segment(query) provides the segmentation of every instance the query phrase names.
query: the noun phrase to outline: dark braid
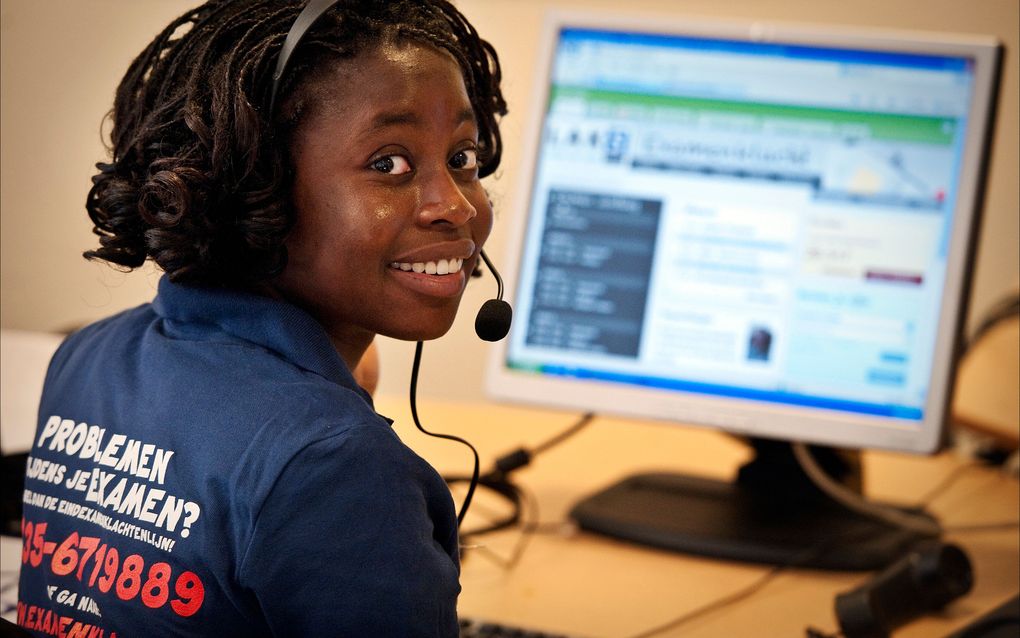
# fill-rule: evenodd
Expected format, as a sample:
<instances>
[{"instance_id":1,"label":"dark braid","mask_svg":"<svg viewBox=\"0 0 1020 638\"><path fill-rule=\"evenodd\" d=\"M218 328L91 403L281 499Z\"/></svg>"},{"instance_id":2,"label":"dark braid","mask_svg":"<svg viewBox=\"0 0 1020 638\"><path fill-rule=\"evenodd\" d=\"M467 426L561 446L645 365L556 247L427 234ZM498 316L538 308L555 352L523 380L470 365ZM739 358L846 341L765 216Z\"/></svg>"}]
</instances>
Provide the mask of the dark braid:
<instances>
[{"instance_id":1,"label":"dark braid","mask_svg":"<svg viewBox=\"0 0 1020 638\"><path fill-rule=\"evenodd\" d=\"M84 255L134 269L151 257L173 281L243 288L280 273L286 264L285 238L294 222L290 199L292 171L288 149L292 136L313 105L314 97L302 89L341 61L386 43L412 41L448 52L460 66L479 128L480 176L494 173L501 159L500 117L507 111L499 86L501 77L497 55L460 13L447 0L343 0L318 21L295 52L278 92L278 113L267 115L271 77L282 42L304 4L303 0L212 0L172 21L131 64L116 93L112 115L112 162L98 164L86 205L101 246Z\"/></svg>"}]
</instances>

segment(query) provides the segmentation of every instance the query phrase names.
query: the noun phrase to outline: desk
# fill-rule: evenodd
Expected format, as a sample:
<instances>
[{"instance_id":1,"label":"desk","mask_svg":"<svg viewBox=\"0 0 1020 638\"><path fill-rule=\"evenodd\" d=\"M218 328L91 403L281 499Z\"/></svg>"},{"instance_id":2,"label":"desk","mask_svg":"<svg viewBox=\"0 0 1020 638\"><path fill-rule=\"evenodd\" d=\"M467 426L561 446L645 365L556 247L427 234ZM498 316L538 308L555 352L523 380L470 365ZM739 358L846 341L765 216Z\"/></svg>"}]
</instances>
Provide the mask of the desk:
<instances>
[{"instance_id":1,"label":"desk","mask_svg":"<svg viewBox=\"0 0 1020 638\"><path fill-rule=\"evenodd\" d=\"M767 572L767 567L674 554L630 545L582 532L534 534L515 568L505 569L477 549L464 559L460 613L540 629L568 632L594 638L631 636L744 588ZM564 521L574 501L634 471L657 469L693 473L720 479L729 478L748 453L739 442L721 433L709 430L601 417L574 438L546 452L515 474L515 481L535 497L542 522ZM803 636L807 625L835 632L834 596L867 580L867 573L790 570L747 599L700 618L662 636L706 637L735 636ZM464 436L478 448L484 471L494 458L519 446L534 446L565 429L577 418L576 414L487 404L471 405L421 401L418 411L427 430ZM975 573L974 591L950 606L941 616L920 619L895 634L899 638L943 636L1020 590L1020 537L1016 529L948 534L947 538L961 545L971 557ZM1017 480L985 467L967 470L930 508L949 527L1020 519L1020 487ZM920 498L963 462L949 452L931 458L868 451L863 457L866 494L875 499L909 503ZM444 473L470 473L470 452L456 443L428 438L413 427L405 397L378 397L378 411L397 420L396 429L404 441ZM515 529L479 538L491 552L508 558L520 536Z\"/></svg>"}]
</instances>

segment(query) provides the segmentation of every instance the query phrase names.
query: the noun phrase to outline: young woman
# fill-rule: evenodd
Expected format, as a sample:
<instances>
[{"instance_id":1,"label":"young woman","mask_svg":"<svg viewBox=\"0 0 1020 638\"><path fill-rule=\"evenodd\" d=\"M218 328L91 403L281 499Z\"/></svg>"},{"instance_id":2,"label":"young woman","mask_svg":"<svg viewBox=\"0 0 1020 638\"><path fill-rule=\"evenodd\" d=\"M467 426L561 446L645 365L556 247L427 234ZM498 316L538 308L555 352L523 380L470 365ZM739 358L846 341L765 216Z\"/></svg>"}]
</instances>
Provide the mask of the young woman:
<instances>
[{"instance_id":1,"label":"young woman","mask_svg":"<svg viewBox=\"0 0 1020 638\"><path fill-rule=\"evenodd\" d=\"M437 472L402 444L352 375L376 334L410 340L434 339L448 330L492 224L491 206L479 179L494 172L500 157L498 118L505 112L495 52L445 0L339 0L301 38L273 95L273 76L282 45L305 3L287 0L215 0L188 12L165 29L133 63L118 89L113 111L112 161L100 165L86 204L101 246L85 255L133 269L151 258L165 271L154 301L74 333L56 353L48 373L26 484L18 624L40 635L195 636L455 636L459 565L455 506Z\"/></svg>"}]
</instances>

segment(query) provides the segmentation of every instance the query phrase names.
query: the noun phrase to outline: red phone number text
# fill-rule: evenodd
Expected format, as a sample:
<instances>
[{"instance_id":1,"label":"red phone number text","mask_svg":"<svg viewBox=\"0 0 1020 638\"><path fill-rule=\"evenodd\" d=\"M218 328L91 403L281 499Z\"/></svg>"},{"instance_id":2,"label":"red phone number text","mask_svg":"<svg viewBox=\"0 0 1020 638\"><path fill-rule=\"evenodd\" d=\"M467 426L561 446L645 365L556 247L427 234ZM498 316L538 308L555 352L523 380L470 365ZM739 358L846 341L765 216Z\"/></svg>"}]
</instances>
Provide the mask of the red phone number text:
<instances>
[{"instance_id":1,"label":"red phone number text","mask_svg":"<svg viewBox=\"0 0 1020 638\"><path fill-rule=\"evenodd\" d=\"M170 598L171 566L163 561L152 564L144 578L145 564L143 557L137 554L127 555L122 561L117 549L100 542L99 538L72 533L59 543L45 540L47 522L22 521L22 537L24 541L21 562L38 568L50 554L49 567L55 575L64 576L74 573L78 580L85 583L88 561L93 559L93 566L86 581L89 588L97 587L104 595L114 589L116 596L125 601L133 600L140 592L142 603L150 608L161 608ZM199 577L191 571L184 571L174 581L173 590L177 597L169 601L171 609L180 616L187 617L196 613L202 605L204 598L204 587Z\"/></svg>"}]
</instances>

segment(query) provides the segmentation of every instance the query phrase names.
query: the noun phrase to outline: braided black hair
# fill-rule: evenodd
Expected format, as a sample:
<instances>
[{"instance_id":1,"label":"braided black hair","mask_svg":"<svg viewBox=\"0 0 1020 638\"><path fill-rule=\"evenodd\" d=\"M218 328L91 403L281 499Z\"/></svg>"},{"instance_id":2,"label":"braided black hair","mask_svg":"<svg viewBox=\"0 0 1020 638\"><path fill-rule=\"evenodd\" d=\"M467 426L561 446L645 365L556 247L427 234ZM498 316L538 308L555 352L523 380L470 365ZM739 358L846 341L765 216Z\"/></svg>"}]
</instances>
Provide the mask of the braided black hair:
<instances>
[{"instance_id":1,"label":"braided black hair","mask_svg":"<svg viewBox=\"0 0 1020 638\"><path fill-rule=\"evenodd\" d=\"M498 118L507 112L500 88L500 69L496 52L447 0L348 0L339 2L313 26L295 52L277 95L277 113L268 113L272 75L283 40L304 4L301 0L211 0L172 21L131 64L117 90L112 113L112 162L99 162L86 205L101 247L84 252L86 258L103 260L131 269L151 258L176 282L244 288L281 273L286 264L285 238L293 224L290 190L293 172L288 151L291 139L315 97L300 90L339 61L388 42L411 41L447 51L460 66L479 129L479 173L483 178L496 170L502 154Z\"/></svg>"}]
</instances>

